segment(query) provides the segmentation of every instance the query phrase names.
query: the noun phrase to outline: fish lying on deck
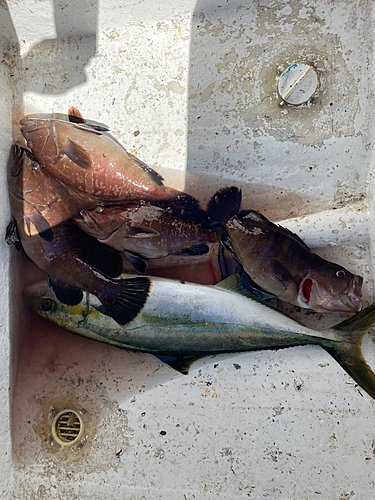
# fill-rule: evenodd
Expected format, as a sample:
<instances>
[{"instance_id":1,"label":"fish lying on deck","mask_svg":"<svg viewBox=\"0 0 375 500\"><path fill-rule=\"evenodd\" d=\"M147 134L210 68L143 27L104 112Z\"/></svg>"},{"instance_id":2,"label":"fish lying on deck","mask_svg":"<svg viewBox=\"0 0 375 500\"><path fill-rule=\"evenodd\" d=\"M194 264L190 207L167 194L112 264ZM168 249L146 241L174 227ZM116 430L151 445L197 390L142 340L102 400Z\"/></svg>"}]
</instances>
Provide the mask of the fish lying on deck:
<instances>
[{"instance_id":1,"label":"fish lying on deck","mask_svg":"<svg viewBox=\"0 0 375 500\"><path fill-rule=\"evenodd\" d=\"M362 309L362 289L363 278L351 272L339 265L328 261L313 253L299 237L287 229L273 223L257 211L251 210L244 216L237 215L229 219L225 227L229 237L224 243L241 264L246 273L263 289L284 301L305 308L320 312L329 311L358 312Z\"/></svg>"},{"instance_id":2,"label":"fish lying on deck","mask_svg":"<svg viewBox=\"0 0 375 500\"><path fill-rule=\"evenodd\" d=\"M88 291L98 297L115 320L122 324L128 321L128 301L143 304L147 297L149 282L141 278L130 280L114 280L122 271L122 259L119 253L79 230L71 220L62 222L54 221L54 216L60 217L64 214L69 215L69 201L65 197L64 190L59 191L54 180L36 161L26 150L13 146L10 153L8 168L8 178L11 214L14 218L8 226L6 240L9 243L21 244L28 257L41 269L47 273L49 281L59 300L71 305L80 303L83 296L82 290ZM36 203L43 199L43 193L54 193L53 203ZM28 180L28 189L23 182L24 178Z\"/></svg>"},{"instance_id":3,"label":"fish lying on deck","mask_svg":"<svg viewBox=\"0 0 375 500\"><path fill-rule=\"evenodd\" d=\"M108 134L108 127L85 122L82 116L69 110L69 117L70 121L35 117L25 118L20 121L21 131L34 155L38 161L52 176L71 188L91 196L95 196L98 202L142 200L156 203L169 204L182 209L186 208L199 207L196 199L186 193L164 186L163 179L158 173L136 157L127 152L113 137Z\"/></svg>"},{"instance_id":4,"label":"fish lying on deck","mask_svg":"<svg viewBox=\"0 0 375 500\"><path fill-rule=\"evenodd\" d=\"M362 356L361 347L363 336L375 325L375 304L328 330L321 332L303 326L285 314L263 302L240 295L238 275L234 275L215 286L204 286L154 278L142 278L149 280L149 290L147 298L142 306L133 304L130 322L121 327L107 315L84 303L73 307L66 306L53 299L44 285L35 285L27 291L28 302L38 314L65 329L82 336L132 350L152 353L183 373L187 373L190 365L197 358L212 354L282 348L309 344L322 346L369 395L375 398L375 375ZM100 304L96 300L95 307L101 309Z\"/></svg>"},{"instance_id":5,"label":"fish lying on deck","mask_svg":"<svg viewBox=\"0 0 375 500\"><path fill-rule=\"evenodd\" d=\"M118 205L98 206L94 209L80 212L81 218L75 218L74 221L78 227L101 242L125 254L128 260L139 270L139 265L150 259L160 259L172 254L179 255L201 255L209 252L208 244L214 242L218 237L214 232L210 230L184 220L165 209L151 205L145 205L138 203L127 203Z\"/></svg>"},{"instance_id":6,"label":"fish lying on deck","mask_svg":"<svg viewBox=\"0 0 375 500\"><path fill-rule=\"evenodd\" d=\"M99 206L91 210L82 210L79 217L73 219L78 227L101 242L123 253L138 272L146 272L146 260L162 259L170 255L186 255L195 256L209 253L209 245L218 240L220 234L199 224L190 222L174 214L171 210L144 203L126 203L116 205ZM241 191L234 187L221 189L210 201L206 217L218 222L221 226L233 215L238 213L241 201Z\"/></svg>"}]
</instances>

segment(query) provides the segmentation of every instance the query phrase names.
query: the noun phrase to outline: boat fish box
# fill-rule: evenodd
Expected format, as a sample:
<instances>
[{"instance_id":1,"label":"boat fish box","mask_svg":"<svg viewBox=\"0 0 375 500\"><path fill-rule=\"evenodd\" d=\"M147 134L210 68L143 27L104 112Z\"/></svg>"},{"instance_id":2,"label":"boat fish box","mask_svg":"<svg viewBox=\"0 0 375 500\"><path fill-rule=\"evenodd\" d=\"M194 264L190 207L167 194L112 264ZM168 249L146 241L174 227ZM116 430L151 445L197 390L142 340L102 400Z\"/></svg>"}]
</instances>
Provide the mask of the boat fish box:
<instances>
[{"instance_id":1,"label":"boat fish box","mask_svg":"<svg viewBox=\"0 0 375 500\"><path fill-rule=\"evenodd\" d=\"M243 189L243 208L253 208L294 231L320 255L364 276L363 303L373 303L374 211L373 130L374 126L373 3L317 0L311 3L294 0L284 2L244 1L125 2L9 0L0 4L2 58L0 66L2 125L0 139L3 211L0 219L3 235L10 216L7 199L6 164L11 142L23 142L18 123L23 116L41 113L65 113L72 104L88 118L107 124L116 140L164 177L165 184L187 192L205 203L219 188L235 185ZM1 303L2 311L1 348L0 425L3 447L0 476L4 498L155 498L166 499L259 498L372 498L374 471L374 403L321 348L307 347L211 357L197 362L188 376L178 374L151 355L128 352L70 334L30 313L21 298L24 287L42 277L21 252L9 250L3 239ZM336 323L344 315L322 315L293 309L292 313L308 324L323 327ZM370 364L375 365L374 340L368 335L363 347Z\"/></svg>"}]
</instances>

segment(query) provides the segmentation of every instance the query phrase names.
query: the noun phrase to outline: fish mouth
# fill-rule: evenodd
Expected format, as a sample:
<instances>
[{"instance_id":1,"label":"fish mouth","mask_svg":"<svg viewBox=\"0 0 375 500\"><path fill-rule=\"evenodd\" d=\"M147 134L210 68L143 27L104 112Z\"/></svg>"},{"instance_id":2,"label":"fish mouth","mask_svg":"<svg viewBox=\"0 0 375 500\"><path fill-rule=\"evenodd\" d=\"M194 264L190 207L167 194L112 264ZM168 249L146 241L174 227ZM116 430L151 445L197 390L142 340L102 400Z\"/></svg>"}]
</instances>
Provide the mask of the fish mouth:
<instances>
[{"instance_id":1,"label":"fish mouth","mask_svg":"<svg viewBox=\"0 0 375 500\"><path fill-rule=\"evenodd\" d=\"M81 225L86 224L89 229L93 229L95 226L95 221L88 212L89 211L82 210L80 213L80 217L78 217L76 218L76 222Z\"/></svg>"},{"instance_id":2,"label":"fish mouth","mask_svg":"<svg viewBox=\"0 0 375 500\"><path fill-rule=\"evenodd\" d=\"M363 278L359 276L354 276L349 285L348 290L344 293L333 297L329 292L322 287L314 280L308 277L303 280L300 285L297 300L299 305L304 308L311 309L317 312L350 312L355 313L361 311L362 307L362 296L361 289L363 281Z\"/></svg>"}]
</instances>

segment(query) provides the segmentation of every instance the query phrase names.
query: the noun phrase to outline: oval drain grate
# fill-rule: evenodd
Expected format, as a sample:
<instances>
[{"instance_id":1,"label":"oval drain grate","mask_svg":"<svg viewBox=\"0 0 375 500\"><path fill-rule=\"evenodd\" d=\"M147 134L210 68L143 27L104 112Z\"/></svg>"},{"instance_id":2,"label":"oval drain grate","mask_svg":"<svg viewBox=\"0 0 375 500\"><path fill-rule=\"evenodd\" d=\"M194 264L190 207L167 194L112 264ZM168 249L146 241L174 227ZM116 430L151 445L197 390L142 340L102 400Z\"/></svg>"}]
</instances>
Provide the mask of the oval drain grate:
<instances>
[{"instance_id":1,"label":"oval drain grate","mask_svg":"<svg viewBox=\"0 0 375 500\"><path fill-rule=\"evenodd\" d=\"M55 440L60 444L64 446L71 445L75 443L82 435L83 431L83 422L79 414L74 411L69 409L70 410L64 410L58 413L55 417L52 426L52 433Z\"/></svg>"}]
</instances>

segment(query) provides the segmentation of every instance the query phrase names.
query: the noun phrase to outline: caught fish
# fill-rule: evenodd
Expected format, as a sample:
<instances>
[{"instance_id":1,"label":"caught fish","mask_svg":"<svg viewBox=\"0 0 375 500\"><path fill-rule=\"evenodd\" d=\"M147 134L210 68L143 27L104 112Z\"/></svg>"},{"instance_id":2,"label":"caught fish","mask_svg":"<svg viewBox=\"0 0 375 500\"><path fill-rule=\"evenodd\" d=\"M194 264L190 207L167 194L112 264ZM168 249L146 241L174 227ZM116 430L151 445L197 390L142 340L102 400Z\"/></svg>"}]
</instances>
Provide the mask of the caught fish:
<instances>
[{"instance_id":1,"label":"caught fish","mask_svg":"<svg viewBox=\"0 0 375 500\"><path fill-rule=\"evenodd\" d=\"M150 283L148 297L142 305L132 304L132 316L122 328L108 316L91 306L85 316L85 305L67 306L53 299L46 289L38 285L28 289L28 302L39 315L70 331L89 338L128 349L152 353L182 373L187 373L190 366L195 359L211 354L282 348L303 345L318 345L324 348L371 397L375 398L375 375L362 356L361 347L363 336L375 325L375 304L330 329L321 332L305 327L275 308L263 302L249 299L239 286L238 276L234 275L215 286L204 286L153 278L142 278ZM98 302L95 307L100 308Z\"/></svg>"},{"instance_id":2,"label":"caught fish","mask_svg":"<svg viewBox=\"0 0 375 500\"><path fill-rule=\"evenodd\" d=\"M21 131L34 155L38 161L52 176L71 188L95 197L98 202L143 200L155 203L172 204L180 209L198 207L198 203L196 199L186 193L164 186L163 179L158 173L136 157L127 152L113 137L108 134L108 127L85 122L82 116L69 110L69 122L65 120L34 118L25 118L20 121Z\"/></svg>"},{"instance_id":3,"label":"caught fish","mask_svg":"<svg viewBox=\"0 0 375 500\"><path fill-rule=\"evenodd\" d=\"M363 278L350 272L341 266L326 260L313 253L299 237L285 228L271 222L259 212L252 210L243 216L235 216L229 219L225 227L229 236L223 244L234 254L247 274L265 291L273 294L283 301L305 308L320 312L329 311L358 312L362 308L362 289Z\"/></svg>"},{"instance_id":4,"label":"caught fish","mask_svg":"<svg viewBox=\"0 0 375 500\"><path fill-rule=\"evenodd\" d=\"M214 242L218 237L214 232L210 230L184 220L165 209L151 205L144 205L137 203L126 203L126 204L107 206L98 206L94 209L80 212L81 218L75 218L74 221L78 227L101 242L125 254L128 260L137 268L138 261L144 262L150 259L160 259L172 254L179 255L201 255L209 252L208 244Z\"/></svg>"},{"instance_id":5,"label":"caught fish","mask_svg":"<svg viewBox=\"0 0 375 500\"><path fill-rule=\"evenodd\" d=\"M101 242L123 253L138 272L144 273L146 269L145 261L165 258L170 255L181 256L187 255L194 256L207 254L210 250L209 245L218 240L218 234L211 230L198 224L190 222L174 214L171 209L164 209L150 204L134 203L126 203L117 205L98 206L94 209L80 211L80 217L73 219L78 227ZM210 201L206 215L216 221L227 221L234 213L238 213L241 201L241 191L233 187L222 190L215 194Z\"/></svg>"},{"instance_id":6,"label":"caught fish","mask_svg":"<svg viewBox=\"0 0 375 500\"><path fill-rule=\"evenodd\" d=\"M60 301L70 305L78 304L83 298L82 289L98 297L115 320L122 324L128 321L128 302L143 303L147 298L149 283L142 278L126 281L113 279L122 271L122 259L119 253L79 230L71 220L52 225L48 224L53 218L54 209L70 212L64 199L59 197L59 191L55 190L55 199L50 209L53 215L49 216L47 208L41 214L39 205L34 205L27 196L34 190L49 193L56 188L55 182L45 170L40 168L26 150L21 150L13 146L9 157L8 174L11 213L14 218L8 226L6 239L8 243L20 242L26 254L38 267L47 273L50 284ZM20 177L34 179L35 183L29 185L29 190L19 181Z\"/></svg>"}]
</instances>

